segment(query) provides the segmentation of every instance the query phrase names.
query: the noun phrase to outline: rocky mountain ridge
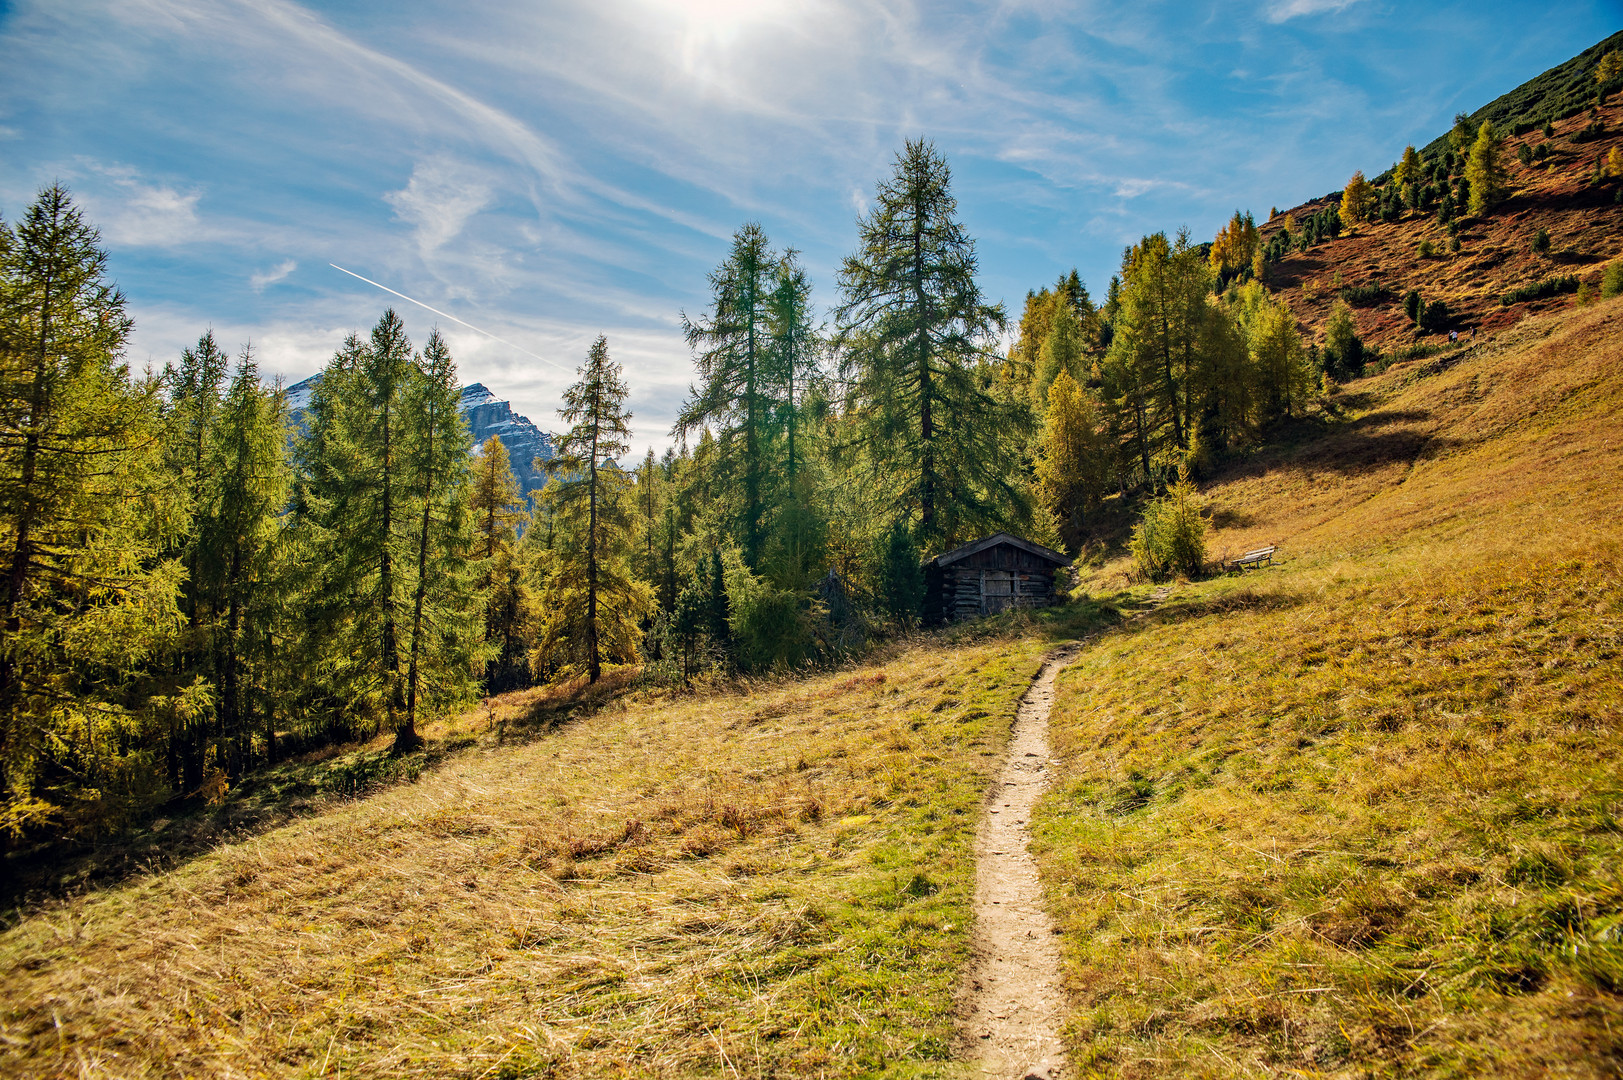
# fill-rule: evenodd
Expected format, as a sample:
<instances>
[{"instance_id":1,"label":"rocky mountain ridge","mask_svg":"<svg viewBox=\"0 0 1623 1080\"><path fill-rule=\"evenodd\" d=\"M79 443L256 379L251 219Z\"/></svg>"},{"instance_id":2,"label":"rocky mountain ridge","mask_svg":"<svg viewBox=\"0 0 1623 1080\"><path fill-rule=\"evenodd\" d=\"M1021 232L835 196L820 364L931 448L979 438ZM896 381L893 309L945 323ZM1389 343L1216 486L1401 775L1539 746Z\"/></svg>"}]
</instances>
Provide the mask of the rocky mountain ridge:
<instances>
[{"instance_id":1,"label":"rocky mountain ridge","mask_svg":"<svg viewBox=\"0 0 1623 1080\"><path fill-rule=\"evenodd\" d=\"M513 472L526 496L538 490L546 483L545 471L536 463L550 460L554 455L550 437L525 416L514 411L508 401L498 399L488 387L478 382L462 387L460 408L475 446L494 436L499 438L508 452ZM289 408L294 422L302 428L305 413L323 374L319 372L287 388Z\"/></svg>"}]
</instances>

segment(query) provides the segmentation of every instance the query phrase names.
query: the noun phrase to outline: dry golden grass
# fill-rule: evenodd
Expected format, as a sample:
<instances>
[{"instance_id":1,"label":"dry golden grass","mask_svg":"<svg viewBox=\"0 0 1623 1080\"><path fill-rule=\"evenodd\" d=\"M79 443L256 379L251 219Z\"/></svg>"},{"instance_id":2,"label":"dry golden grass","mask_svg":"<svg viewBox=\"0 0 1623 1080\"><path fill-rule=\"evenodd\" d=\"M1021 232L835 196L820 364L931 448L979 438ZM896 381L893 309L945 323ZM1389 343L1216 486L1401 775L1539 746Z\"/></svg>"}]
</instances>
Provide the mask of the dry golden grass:
<instances>
[{"instance_id":1,"label":"dry golden grass","mask_svg":"<svg viewBox=\"0 0 1623 1080\"><path fill-rule=\"evenodd\" d=\"M1040 644L1003 642L909 650L882 665L739 692L673 700L623 698L522 746L485 743L454 755L418 778L198 858L182 867L37 912L0 937L0 1071L9 1076L236 1076L911 1075L950 1073L952 989L968 948L974 822L1018 700L1040 663ZM545 711L546 701L503 699L497 721ZM456 735L489 723L481 709L439 733Z\"/></svg>"},{"instance_id":2,"label":"dry golden grass","mask_svg":"<svg viewBox=\"0 0 1623 1080\"><path fill-rule=\"evenodd\" d=\"M1623 303L1528 322L1439 372L1400 368L1361 387L1363 416L1323 437L1271 455L1211 489L1225 547L1284 541L1283 567L1181 586L1163 609L1112 632L1061 677L1052 722L1063 779L1036 816L1041 866L1063 929L1068 982L1076 997L1068 1044L1083 1074L1121 1076L1616 1076L1623 1067L1623 678L1623 369Z\"/></svg>"}]
</instances>

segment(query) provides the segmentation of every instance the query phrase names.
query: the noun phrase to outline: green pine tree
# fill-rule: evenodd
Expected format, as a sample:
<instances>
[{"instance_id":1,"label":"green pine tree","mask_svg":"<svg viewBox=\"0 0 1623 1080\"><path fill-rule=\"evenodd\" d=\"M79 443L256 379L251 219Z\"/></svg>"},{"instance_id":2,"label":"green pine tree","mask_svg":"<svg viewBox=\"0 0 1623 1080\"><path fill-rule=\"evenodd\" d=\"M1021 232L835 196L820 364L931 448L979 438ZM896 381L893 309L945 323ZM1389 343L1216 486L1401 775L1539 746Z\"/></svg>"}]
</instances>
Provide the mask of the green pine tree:
<instances>
[{"instance_id":1,"label":"green pine tree","mask_svg":"<svg viewBox=\"0 0 1623 1080\"><path fill-rule=\"evenodd\" d=\"M606 339L600 336L594 343L575 383L568 388L560 415L571 427L556 440L557 455L546 464L552 479L543 495L556 515L560 533L542 603L546 618L538 650L547 668L583 663L590 683L599 680L603 661L631 663L638 661L642 622L652 611L652 592L648 585L632 576L628 563L631 540L631 477L610 460L627 452L631 415L624 407L627 390L618 364L609 357Z\"/></svg>"},{"instance_id":2,"label":"green pine tree","mask_svg":"<svg viewBox=\"0 0 1623 1080\"><path fill-rule=\"evenodd\" d=\"M845 259L839 276L844 299L837 313L844 372L850 388L849 408L862 424L875 470L886 485L892 517L918 520L917 539L928 550L942 550L978 531L1002 525L1029 513L1029 498L1018 480L1017 454L1026 429L1019 410L993 394L981 367L993 359L990 349L1006 322L1002 306L985 303L977 284L974 244L957 218L948 165L931 144L912 140L896 158L894 176L879 184L874 208L859 224L860 250Z\"/></svg>"},{"instance_id":3,"label":"green pine tree","mask_svg":"<svg viewBox=\"0 0 1623 1080\"><path fill-rule=\"evenodd\" d=\"M277 660L273 637L284 621L282 601L286 586L286 554L279 517L287 507L291 484L286 403L281 393L263 388L252 355L245 350L220 406L216 433L203 471L206 479L196 519L198 559L194 588L210 615L214 674L219 688L219 727L229 753L229 774L236 777L250 765L252 740L256 725L264 737L266 759L276 758L276 712L272 690Z\"/></svg>"},{"instance_id":4,"label":"green pine tree","mask_svg":"<svg viewBox=\"0 0 1623 1080\"><path fill-rule=\"evenodd\" d=\"M489 589L479 589L476 579L490 570L475 555L475 531L468 492L470 477L469 436L460 412L460 394L455 363L437 328L430 335L404 395L403 412L405 442L401 474L405 491L415 508L416 555L414 562L405 715L396 730L394 753L409 751L421 743L415 726L420 707L434 713L471 696L488 659L480 613L489 598Z\"/></svg>"},{"instance_id":5,"label":"green pine tree","mask_svg":"<svg viewBox=\"0 0 1623 1080\"><path fill-rule=\"evenodd\" d=\"M692 388L675 426L677 435L713 425L719 439L723 465L741 481L742 489L738 517L743 558L752 569L757 565L765 538L768 472L766 455L769 425L782 388L771 372L772 304L780 263L758 223L747 223L736 234L728 258L711 274L712 304L696 323L682 315L688 345L694 349L700 383Z\"/></svg>"},{"instance_id":6,"label":"green pine tree","mask_svg":"<svg viewBox=\"0 0 1623 1080\"><path fill-rule=\"evenodd\" d=\"M162 556L179 541L184 509L165 473L158 380L134 381L119 357L132 327L122 294L106 279L107 255L65 188L45 187L12 232L0 222L0 431L0 642L0 836L15 840L57 820L60 826L106 822L146 799L164 797L163 785L151 783L152 739L167 697L184 701L171 712L192 716L210 708L210 690L176 685L162 662L176 643L181 620L175 601L185 574L178 561Z\"/></svg>"}]
</instances>

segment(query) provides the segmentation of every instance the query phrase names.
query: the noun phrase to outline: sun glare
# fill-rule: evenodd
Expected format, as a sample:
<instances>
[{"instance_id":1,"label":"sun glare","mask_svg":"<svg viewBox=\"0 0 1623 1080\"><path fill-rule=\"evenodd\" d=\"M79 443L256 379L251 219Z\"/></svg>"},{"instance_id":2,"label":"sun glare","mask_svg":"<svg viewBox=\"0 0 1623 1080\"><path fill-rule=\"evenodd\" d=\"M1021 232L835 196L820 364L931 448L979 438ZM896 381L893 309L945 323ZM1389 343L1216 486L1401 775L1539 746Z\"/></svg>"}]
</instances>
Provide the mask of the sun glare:
<instances>
[{"instance_id":1,"label":"sun glare","mask_svg":"<svg viewBox=\"0 0 1623 1080\"><path fill-rule=\"evenodd\" d=\"M646 0L648 6L663 13L674 15L686 23L690 31L718 37L726 37L751 24L775 18L788 6L778 0Z\"/></svg>"}]
</instances>

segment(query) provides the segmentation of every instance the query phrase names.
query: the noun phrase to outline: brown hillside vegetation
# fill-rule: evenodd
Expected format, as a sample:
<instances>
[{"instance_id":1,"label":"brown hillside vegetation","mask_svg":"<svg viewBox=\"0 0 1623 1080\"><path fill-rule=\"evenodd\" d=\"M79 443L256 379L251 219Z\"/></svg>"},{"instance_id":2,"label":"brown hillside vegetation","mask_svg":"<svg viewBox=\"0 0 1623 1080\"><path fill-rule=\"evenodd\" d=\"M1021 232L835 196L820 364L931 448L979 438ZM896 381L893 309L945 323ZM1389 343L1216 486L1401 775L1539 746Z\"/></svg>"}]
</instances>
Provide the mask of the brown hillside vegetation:
<instances>
[{"instance_id":1,"label":"brown hillside vegetation","mask_svg":"<svg viewBox=\"0 0 1623 1080\"><path fill-rule=\"evenodd\" d=\"M1268 284L1287 299L1300 322L1322 338L1323 325L1339 289L1381 283L1393 294L1374 306L1353 309L1358 329L1365 341L1387 355L1417 343L1446 340L1447 330L1421 333L1404 314L1403 296L1411 288L1448 304L1454 328L1477 327L1478 333L1503 329L1528 315L1572 305L1571 294L1502 307L1499 300L1508 290L1559 275L1577 275L1597 290L1605 262L1623 256L1623 206L1612 201L1623 176L1596 187L1590 183L1596 164L1615 147L1623 147L1623 104L1614 103L1598 111L1608 133L1598 139L1574 145L1568 137L1591 122L1587 113L1554 122L1554 137L1546 138L1538 128L1503 140L1502 151L1511 195L1486 216L1461 218L1459 253L1448 252L1449 237L1433 212L1408 211L1396 222L1364 222L1303 252L1292 252L1268 272ZM1335 201L1321 198L1284 211L1260 228L1264 242L1280 229L1287 213L1302 221ZM1549 157L1525 166L1516 159L1519 146L1535 147L1547 142ZM1534 253L1530 244L1540 226L1548 230L1552 242L1547 256ZM1422 259L1417 251L1422 241L1430 240L1438 254Z\"/></svg>"},{"instance_id":2,"label":"brown hillside vegetation","mask_svg":"<svg viewBox=\"0 0 1623 1080\"><path fill-rule=\"evenodd\" d=\"M1052 721L1065 775L1036 820L1041 863L1063 930L1073 1011L1069 1048L1084 1075L1615 1076L1623 1065L1623 561L1617 526L1623 501L1623 300L1532 320L1441 363L1409 362L1351 388L1348 419L1325 435L1276 452L1209 486L1218 545L1237 552L1264 540L1283 543L1286 565L1186 586L1151 618L1122 625L1061 677Z\"/></svg>"}]
</instances>

